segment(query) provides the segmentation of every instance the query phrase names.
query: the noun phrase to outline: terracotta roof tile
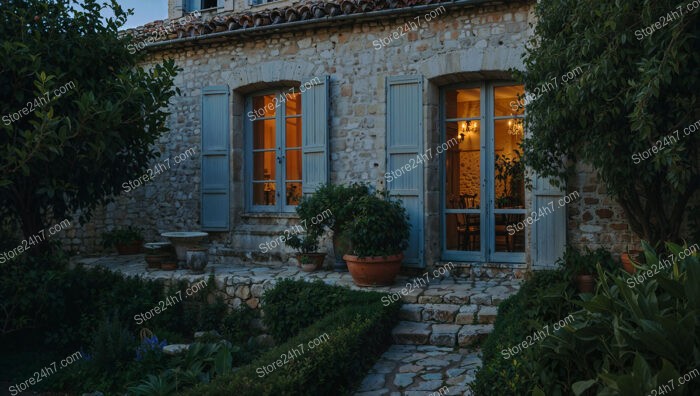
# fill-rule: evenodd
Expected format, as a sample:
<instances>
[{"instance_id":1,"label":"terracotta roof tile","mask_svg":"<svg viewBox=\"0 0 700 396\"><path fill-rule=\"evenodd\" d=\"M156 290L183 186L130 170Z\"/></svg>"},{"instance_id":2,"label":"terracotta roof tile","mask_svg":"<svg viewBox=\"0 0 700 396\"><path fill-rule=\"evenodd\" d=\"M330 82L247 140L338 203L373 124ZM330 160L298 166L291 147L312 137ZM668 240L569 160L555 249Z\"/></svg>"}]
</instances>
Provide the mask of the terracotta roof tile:
<instances>
[{"instance_id":1,"label":"terracotta roof tile","mask_svg":"<svg viewBox=\"0 0 700 396\"><path fill-rule=\"evenodd\" d=\"M168 20L156 21L134 29L130 29L124 32L133 35L136 41L147 39L151 42L164 41L177 38L204 36L208 34L226 31L230 31L270 25L279 25L283 27L286 23L365 13L382 10L393 9L444 3L452 3L452 1L436 0L340 0L339 2L331 1L312 1L281 8L277 8L255 12L238 12L220 13L214 16L204 16L194 17L190 14L187 22L183 24L176 20Z\"/></svg>"}]
</instances>

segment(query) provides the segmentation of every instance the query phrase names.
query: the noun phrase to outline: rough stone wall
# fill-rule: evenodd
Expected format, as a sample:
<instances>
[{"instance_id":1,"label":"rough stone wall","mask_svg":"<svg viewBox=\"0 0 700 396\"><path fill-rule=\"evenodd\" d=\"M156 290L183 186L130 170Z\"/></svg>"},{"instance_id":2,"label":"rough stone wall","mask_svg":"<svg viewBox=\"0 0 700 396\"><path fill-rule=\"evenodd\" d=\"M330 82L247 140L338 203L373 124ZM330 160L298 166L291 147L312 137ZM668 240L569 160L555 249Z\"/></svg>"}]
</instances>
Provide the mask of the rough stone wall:
<instances>
[{"instance_id":1,"label":"rough stone wall","mask_svg":"<svg viewBox=\"0 0 700 396\"><path fill-rule=\"evenodd\" d=\"M472 195L480 193L481 179L478 170L480 170L480 153L475 151L466 151L460 153L460 185L461 187L460 194L465 194ZM475 205L480 205L480 201L475 201ZM476 197L480 200L480 196Z\"/></svg>"},{"instance_id":2,"label":"rough stone wall","mask_svg":"<svg viewBox=\"0 0 700 396\"><path fill-rule=\"evenodd\" d=\"M159 140L158 147L164 158L172 158L194 146L197 154L161 174L156 180L119 197L116 202L98 210L91 223L66 231L66 241L70 247L83 252L99 250L99 233L116 226L136 225L146 229L147 240L159 240L158 232L198 230L200 226L200 96L202 87L227 84L231 90L231 233L212 233L213 254L285 261L290 253L283 248L262 256L257 246L283 233L296 221L288 215L273 216L246 213L243 198L247 190L244 184L244 127L246 119L245 99L249 94L264 89L297 85L304 78L331 75L331 182L368 182L380 189L384 188L385 156L385 77L420 74L425 77L424 91L425 149L439 145L439 93L441 87L461 82L506 78L510 68L522 68L521 57L525 41L532 33L533 14L529 4L510 4L464 9L452 9L377 51L372 41L387 36L416 17L387 18L379 21L274 34L256 38L233 38L217 43L200 42L193 46L152 53L153 62L172 57L183 70L174 81L183 93L172 101L168 123L171 132ZM580 203L569 208L570 241L576 244L599 244L623 250L631 237L619 210L604 195L589 172L582 172L576 186L584 196ZM424 166L425 194L425 263L430 267L440 260L440 158L436 156Z\"/></svg>"},{"instance_id":3,"label":"rough stone wall","mask_svg":"<svg viewBox=\"0 0 700 396\"><path fill-rule=\"evenodd\" d=\"M581 196L577 201L568 205L568 242L579 249L586 247L593 249L603 247L617 253L641 247L641 241L630 229L625 219L624 211L606 192L605 186L600 183L596 174L592 167L585 165L580 165L575 179L569 181L569 192L578 191Z\"/></svg>"}]
</instances>

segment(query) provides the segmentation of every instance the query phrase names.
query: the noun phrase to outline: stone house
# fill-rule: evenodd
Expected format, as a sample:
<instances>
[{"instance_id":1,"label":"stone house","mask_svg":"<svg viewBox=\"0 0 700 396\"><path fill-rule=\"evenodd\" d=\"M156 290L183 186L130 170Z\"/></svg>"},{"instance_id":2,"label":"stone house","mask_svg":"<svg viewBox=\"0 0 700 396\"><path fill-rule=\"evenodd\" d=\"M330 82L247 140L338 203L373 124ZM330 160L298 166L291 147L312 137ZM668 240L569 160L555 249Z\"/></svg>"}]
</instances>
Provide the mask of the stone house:
<instances>
[{"instance_id":1,"label":"stone house","mask_svg":"<svg viewBox=\"0 0 700 396\"><path fill-rule=\"evenodd\" d=\"M68 242L81 249L93 249L102 230L130 224L142 226L153 241L161 231L209 231L215 257L284 263L290 256L284 246L261 249L296 224L294 206L303 193L312 192L320 183L366 182L403 200L411 218L412 230L405 266L423 268L450 261L466 270L492 275L496 272L521 274L524 269L550 267L568 243L622 251L634 239L621 211L596 182L595 174L584 166L565 192L535 177L532 189L525 188L517 145L523 137L522 87L513 82L510 70L523 68L521 56L534 24L534 1L490 0L354 0L306 2L279 0L169 0L168 18L130 31L153 63L171 57L184 70L174 79L182 94L171 101L170 134L161 138L159 149L170 162L168 171L120 196L117 202L99 210L90 223L70 231ZM197 154L182 157L192 147Z\"/></svg>"}]
</instances>

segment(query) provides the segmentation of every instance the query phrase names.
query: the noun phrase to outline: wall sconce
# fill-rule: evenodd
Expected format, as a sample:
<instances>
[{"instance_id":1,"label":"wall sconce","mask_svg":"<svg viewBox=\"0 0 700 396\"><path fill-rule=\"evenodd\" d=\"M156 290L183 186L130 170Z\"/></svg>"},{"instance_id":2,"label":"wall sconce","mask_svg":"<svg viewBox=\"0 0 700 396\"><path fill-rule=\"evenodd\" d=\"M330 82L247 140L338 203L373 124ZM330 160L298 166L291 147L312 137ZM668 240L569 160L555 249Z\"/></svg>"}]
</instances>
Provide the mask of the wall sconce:
<instances>
[{"instance_id":1,"label":"wall sconce","mask_svg":"<svg viewBox=\"0 0 700 396\"><path fill-rule=\"evenodd\" d=\"M460 132L457 138L458 142L460 143L464 141L466 135L472 133L476 133L478 130L478 121L474 120L475 121L469 121L463 122L461 123Z\"/></svg>"}]
</instances>

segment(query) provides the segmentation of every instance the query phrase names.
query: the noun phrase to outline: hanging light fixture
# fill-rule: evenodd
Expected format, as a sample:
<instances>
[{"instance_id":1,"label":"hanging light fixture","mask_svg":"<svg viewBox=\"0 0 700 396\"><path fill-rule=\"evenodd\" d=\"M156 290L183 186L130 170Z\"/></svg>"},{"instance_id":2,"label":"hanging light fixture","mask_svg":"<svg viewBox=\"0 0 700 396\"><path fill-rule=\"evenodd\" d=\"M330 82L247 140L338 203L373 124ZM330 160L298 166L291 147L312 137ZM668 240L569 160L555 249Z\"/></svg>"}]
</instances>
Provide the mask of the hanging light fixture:
<instances>
[{"instance_id":1,"label":"hanging light fixture","mask_svg":"<svg viewBox=\"0 0 700 396\"><path fill-rule=\"evenodd\" d=\"M460 132L457 137L458 142L461 143L463 142L467 134L474 133L478 132L478 121L474 120L469 120L471 121L466 121L461 123Z\"/></svg>"},{"instance_id":2,"label":"hanging light fixture","mask_svg":"<svg viewBox=\"0 0 700 396\"><path fill-rule=\"evenodd\" d=\"M519 136L523 136L524 134L524 129L523 120L518 118L514 118L516 119L510 119L508 122L508 132L510 135Z\"/></svg>"}]
</instances>

